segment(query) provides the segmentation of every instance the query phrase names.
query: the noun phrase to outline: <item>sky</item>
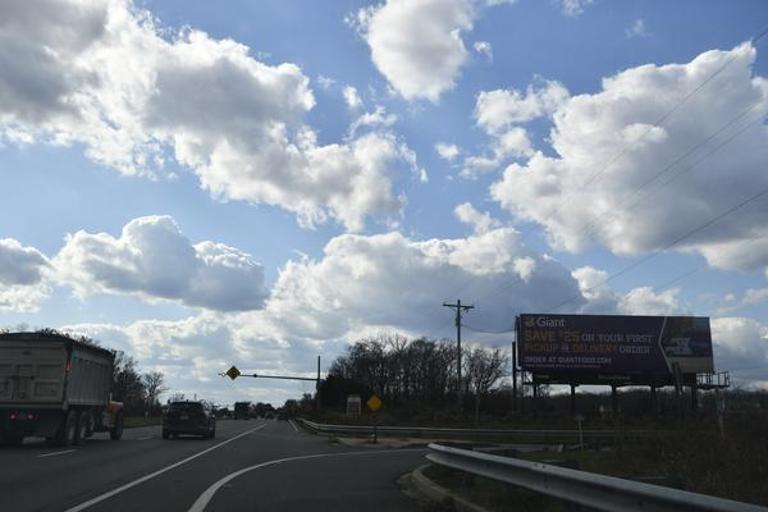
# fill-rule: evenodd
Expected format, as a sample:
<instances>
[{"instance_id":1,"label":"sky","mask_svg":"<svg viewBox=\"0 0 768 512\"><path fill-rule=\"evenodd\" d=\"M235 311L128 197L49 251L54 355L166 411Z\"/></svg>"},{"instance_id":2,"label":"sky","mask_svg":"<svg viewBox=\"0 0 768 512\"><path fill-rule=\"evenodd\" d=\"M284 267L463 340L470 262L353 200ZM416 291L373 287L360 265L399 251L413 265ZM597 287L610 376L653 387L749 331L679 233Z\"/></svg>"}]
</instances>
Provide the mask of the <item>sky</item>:
<instances>
[{"instance_id":1,"label":"sky","mask_svg":"<svg viewBox=\"0 0 768 512\"><path fill-rule=\"evenodd\" d=\"M170 390L228 403L244 399L278 402L312 391L311 383L227 380L217 374L232 365L264 373L313 376L318 354L325 369L353 341L382 332L453 339L453 313L441 304L459 299L476 307L465 317L466 342L509 348L515 315L534 312L711 316L716 369L729 370L739 386L768 388L768 35L768 4L762 1L454 0L292 1L12 0L0 4L0 326L14 330L47 327L90 336L135 358L143 371L162 370Z\"/></svg>"}]
</instances>

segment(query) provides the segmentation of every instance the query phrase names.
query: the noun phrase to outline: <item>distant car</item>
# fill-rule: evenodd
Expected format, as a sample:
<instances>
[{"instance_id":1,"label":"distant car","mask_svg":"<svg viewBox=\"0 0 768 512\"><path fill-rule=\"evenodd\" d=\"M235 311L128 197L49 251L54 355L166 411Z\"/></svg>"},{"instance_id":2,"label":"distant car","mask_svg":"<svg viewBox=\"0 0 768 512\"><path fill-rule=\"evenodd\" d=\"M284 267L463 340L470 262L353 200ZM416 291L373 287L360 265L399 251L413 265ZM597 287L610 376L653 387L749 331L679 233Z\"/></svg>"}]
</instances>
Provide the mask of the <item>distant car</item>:
<instances>
[{"instance_id":1,"label":"distant car","mask_svg":"<svg viewBox=\"0 0 768 512\"><path fill-rule=\"evenodd\" d=\"M285 411L279 411L277 415L277 419L283 421L287 421L289 418L289 416L287 412Z\"/></svg>"},{"instance_id":2,"label":"distant car","mask_svg":"<svg viewBox=\"0 0 768 512\"><path fill-rule=\"evenodd\" d=\"M176 438L181 434L190 435L198 435L204 438L211 439L215 437L216 427L216 418L213 409L209 404L199 401L179 401L170 404L166 413L163 417L162 435L163 439Z\"/></svg>"},{"instance_id":3,"label":"distant car","mask_svg":"<svg viewBox=\"0 0 768 512\"><path fill-rule=\"evenodd\" d=\"M275 417L275 415L271 412L267 412L265 415L265 419L274 419Z\"/></svg>"}]
</instances>

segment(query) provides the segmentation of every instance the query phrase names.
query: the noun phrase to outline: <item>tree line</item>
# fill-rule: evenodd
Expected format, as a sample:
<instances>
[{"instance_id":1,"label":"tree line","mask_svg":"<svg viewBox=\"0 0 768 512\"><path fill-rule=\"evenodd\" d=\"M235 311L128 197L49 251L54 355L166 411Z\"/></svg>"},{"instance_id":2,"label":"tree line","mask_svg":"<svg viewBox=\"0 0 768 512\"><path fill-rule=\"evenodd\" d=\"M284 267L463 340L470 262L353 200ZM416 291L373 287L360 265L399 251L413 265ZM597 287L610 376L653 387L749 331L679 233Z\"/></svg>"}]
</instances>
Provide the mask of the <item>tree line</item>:
<instances>
[{"instance_id":1,"label":"tree line","mask_svg":"<svg viewBox=\"0 0 768 512\"><path fill-rule=\"evenodd\" d=\"M330 367L327 378L320 390L323 405L342 406L348 394L370 395L374 393L391 405L411 401L427 402L434 405L442 405L454 400L458 392L458 366L457 349L454 342L447 340L437 340L424 337L414 339L398 334L381 334L362 339L349 346L346 353L335 360ZM476 413L481 401L508 371L508 357L503 349L478 346L462 347L462 389L465 396L474 399Z\"/></svg>"}]
</instances>

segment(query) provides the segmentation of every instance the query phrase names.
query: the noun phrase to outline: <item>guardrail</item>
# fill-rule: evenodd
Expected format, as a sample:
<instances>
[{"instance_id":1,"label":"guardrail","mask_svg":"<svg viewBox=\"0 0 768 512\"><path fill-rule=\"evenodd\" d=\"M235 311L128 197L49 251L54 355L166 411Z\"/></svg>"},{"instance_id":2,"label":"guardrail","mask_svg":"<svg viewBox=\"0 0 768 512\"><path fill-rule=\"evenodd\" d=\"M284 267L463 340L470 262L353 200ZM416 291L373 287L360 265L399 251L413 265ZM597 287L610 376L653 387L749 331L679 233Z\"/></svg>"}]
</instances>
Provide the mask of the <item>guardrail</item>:
<instances>
[{"instance_id":1,"label":"guardrail","mask_svg":"<svg viewBox=\"0 0 768 512\"><path fill-rule=\"evenodd\" d=\"M521 487L536 492L598 510L624 512L646 511L663 512L683 511L694 512L768 512L768 508L665 487L550 465L434 444L428 445L431 451L426 458L434 463Z\"/></svg>"},{"instance_id":2,"label":"guardrail","mask_svg":"<svg viewBox=\"0 0 768 512\"><path fill-rule=\"evenodd\" d=\"M647 430L581 430L551 429L476 429L459 428L376 426L377 435L384 436L443 438L465 439L492 438L556 439L577 442L581 439L587 440L624 438L644 438L655 437L665 434L661 431ZM328 434L341 434L363 436L374 435L374 426L342 425L321 424L302 418L296 418L300 423L308 429L317 433Z\"/></svg>"}]
</instances>

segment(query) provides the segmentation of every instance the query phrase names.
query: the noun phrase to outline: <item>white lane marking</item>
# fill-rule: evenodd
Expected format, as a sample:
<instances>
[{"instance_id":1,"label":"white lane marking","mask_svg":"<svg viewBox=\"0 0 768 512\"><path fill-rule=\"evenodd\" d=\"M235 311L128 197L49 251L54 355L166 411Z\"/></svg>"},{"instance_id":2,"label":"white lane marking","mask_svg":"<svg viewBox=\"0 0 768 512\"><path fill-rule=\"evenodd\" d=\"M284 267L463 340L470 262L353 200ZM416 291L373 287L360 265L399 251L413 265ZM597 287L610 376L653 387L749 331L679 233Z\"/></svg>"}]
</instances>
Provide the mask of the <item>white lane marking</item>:
<instances>
[{"instance_id":1,"label":"white lane marking","mask_svg":"<svg viewBox=\"0 0 768 512\"><path fill-rule=\"evenodd\" d=\"M222 478L213 484L201 494L187 512L203 512L210 501L219 489L234 479L245 473L258 469L287 462L337 456L373 455L390 454L406 452L426 451L422 448L396 449L376 452L368 451L343 452L339 453L326 453L277 459L265 462L242 469L232 473Z\"/></svg>"},{"instance_id":2,"label":"white lane marking","mask_svg":"<svg viewBox=\"0 0 768 512\"><path fill-rule=\"evenodd\" d=\"M69 449L71 450L66 450L62 451L45 453L38 455L37 458L42 458L63 455L76 452L78 450L74 449Z\"/></svg>"},{"instance_id":3,"label":"white lane marking","mask_svg":"<svg viewBox=\"0 0 768 512\"><path fill-rule=\"evenodd\" d=\"M294 420L289 420L289 424L292 426L295 431L296 432L298 433L299 431L297 427L293 421Z\"/></svg>"},{"instance_id":4,"label":"white lane marking","mask_svg":"<svg viewBox=\"0 0 768 512\"><path fill-rule=\"evenodd\" d=\"M64 512L78 512L110 498L122 492L138 485L195 459L240 438L250 434L265 427L267 424L262 424L215 445L182 460L116 488L78 505L68 509Z\"/></svg>"},{"instance_id":5,"label":"white lane marking","mask_svg":"<svg viewBox=\"0 0 768 512\"><path fill-rule=\"evenodd\" d=\"M142 437L138 437L135 439L140 441L152 439L155 436L143 436Z\"/></svg>"}]
</instances>

